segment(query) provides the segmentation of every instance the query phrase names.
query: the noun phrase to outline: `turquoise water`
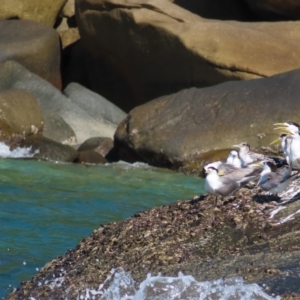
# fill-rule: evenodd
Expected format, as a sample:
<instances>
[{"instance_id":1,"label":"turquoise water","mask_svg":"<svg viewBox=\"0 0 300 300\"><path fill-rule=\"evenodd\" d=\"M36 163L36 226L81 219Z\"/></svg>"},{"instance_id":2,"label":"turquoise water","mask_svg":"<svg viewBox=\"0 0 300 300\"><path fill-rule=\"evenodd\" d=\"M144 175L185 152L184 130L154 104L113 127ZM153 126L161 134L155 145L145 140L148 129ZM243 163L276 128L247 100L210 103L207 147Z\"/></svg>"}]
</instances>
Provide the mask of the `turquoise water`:
<instances>
[{"instance_id":1,"label":"turquoise water","mask_svg":"<svg viewBox=\"0 0 300 300\"><path fill-rule=\"evenodd\" d=\"M184 199L191 198L202 193L204 184L202 179L155 168L142 164L131 165L123 163L112 164L104 166L89 166L70 164L59 164L19 159L0 159L0 226L1 230L0 249L0 297L5 296L22 281L28 280L36 274L37 270L56 257L63 254L70 248L74 248L81 239L90 235L92 231L100 225L126 218L138 211Z\"/></svg>"}]
</instances>

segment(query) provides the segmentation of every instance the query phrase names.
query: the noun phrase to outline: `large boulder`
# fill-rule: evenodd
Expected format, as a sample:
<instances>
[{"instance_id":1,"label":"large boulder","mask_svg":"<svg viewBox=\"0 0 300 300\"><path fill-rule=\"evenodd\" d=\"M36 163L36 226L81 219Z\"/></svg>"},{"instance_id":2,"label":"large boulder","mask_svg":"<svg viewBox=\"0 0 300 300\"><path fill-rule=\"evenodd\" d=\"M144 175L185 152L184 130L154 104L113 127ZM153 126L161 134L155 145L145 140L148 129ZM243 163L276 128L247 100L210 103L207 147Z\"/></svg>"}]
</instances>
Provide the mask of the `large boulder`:
<instances>
[{"instance_id":1,"label":"large boulder","mask_svg":"<svg viewBox=\"0 0 300 300\"><path fill-rule=\"evenodd\" d=\"M58 33L53 29L47 26L30 21L18 20L0 20L0 62L11 60L17 61L29 70L49 82L57 88L61 90L60 59L60 42Z\"/></svg>"},{"instance_id":2,"label":"large boulder","mask_svg":"<svg viewBox=\"0 0 300 300\"><path fill-rule=\"evenodd\" d=\"M112 137L117 127L117 120L122 120L122 113L118 108L113 105L110 106L107 100L102 99L103 103L93 98L85 88L86 93L81 92L81 97L85 103L76 102L76 97L68 98L50 84L36 75L30 72L15 61L8 61L0 65L0 90L14 89L26 91L34 95L43 113L45 121L45 125L44 136L65 144L80 144L89 138L97 136Z\"/></svg>"},{"instance_id":3,"label":"large boulder","mask_svg":"<svg viewBox=\"0 0 300 300\"><path fill-rule=\"evenodd\" d=\"M64 116L60 113L59 108L66 102L67 98L59 91L46 81L42 79L38 76L32 73L15 61L8 61L0 64L0 90L19 90L28 92L34 95L42 111L44 118L44 136L62 143L67 143L72 140L71 144L77 144L76 135L64 118Z\"/></svg>"},{"instance_id":4,"label":"large boulder","mask_svg":"<svg viewBox=\"0 0 300 300\"><path fill-rule=\"evenodd\" d=\"M228 80L251 79L270 76L300 67L300 22L253 23L246 23L230 21L221 21L204 19L168 1L154 0L76 0L76 17L81 38L82 44L87 52L86 62L90 87L94 90L108 98L122 108L126 110L162 95L166 95L190 87L202 87L217 84ZM106 70L113 70L113 75Z\"/></svg>"},{"instance_id":5,"label":"large boulder","mask_svg":"<svg viewBox=\"0 0 300 300\"><path fill-rule=\"evenodd\" d=\"M128 116L119 126L115 135L115 147L119 152L119 159L132 161L137 160L145 161L153 165L170 167L175 169L187 167L194 164L200 168L207 151L229 148L234 144L240 143L245 141L255 147L267 145L279 135L273 130L275 122L290 121L299 122L300 118L299 102L300 88L300 69L285 73L263 79L229 82L202 89L192 88L181 91L179 93L161 97L133 109Z\"/></svg>"},{"instance_id":6,"label":"large boulder","mask_svg":"<svg viewBox=\"0 0 300 300\"><path fill-rule=\"evenodd\" d=\"M119 108L109 101L100 95L93 92L77 83L70 83L63 92L72 102L85 111L93 118L103 123L102 128L100 127L96 130L100 131L102 136L113 136L117 125L126 118L127 114ZM108 131L108 134L105 134L105 131Z\"/></svg>"},{"instance_id":7,"label":"large boulder","mask_svg":"<svg viewBox=\"0 0 300 300\"><path fill-rule=\"evenodd\" d=\"M265 19L271 19L275 20L282 19L295 19L300 20L300 4L299 0L291 0L287 1L275 0L245 0L245 1L253 11L259 16Z\"/></svg>"},{"instance_id":8,"label":"large boulder","mask_svg":"<svg viewBox=\"0 0 300 300\"><path fill-rule=\"evenodd\" d=\"M1 0L0 13L0 19L14 19L29 20L44 24L49 26L53 26L60 11L66 2L68 0L44 0L40 1L32 0Z\"/></svg>"},{"instance_id":9,"label":"large boulder","mask_svg":"<svg viewBox=\"0 0 300 300\"><path fill-rule=\"evenodd\" d=\"M0 141L8 143L10 145L14 144L16 141L27 137L34 134L41 133L43 129L43 116L39 106L36 100L33 95L24 91L12 90L6 90L4 91L0 91Z\"/></svg>"}]
</instances>

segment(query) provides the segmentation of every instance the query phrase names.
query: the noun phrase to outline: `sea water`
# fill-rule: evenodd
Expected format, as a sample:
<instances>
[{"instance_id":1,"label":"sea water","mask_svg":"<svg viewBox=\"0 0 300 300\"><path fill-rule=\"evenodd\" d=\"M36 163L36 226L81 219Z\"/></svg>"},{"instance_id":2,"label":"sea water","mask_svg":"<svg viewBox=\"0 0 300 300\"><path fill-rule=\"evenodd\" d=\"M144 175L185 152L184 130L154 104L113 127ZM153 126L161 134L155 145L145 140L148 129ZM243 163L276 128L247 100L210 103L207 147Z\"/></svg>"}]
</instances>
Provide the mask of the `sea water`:
<instances>
[{"instance_id":1,"label":"sea water","mask_svg":"<svg viewBox=\"0 0 300 300\"><path fill-rule=\"evenodd\" d=\"M43 265L77 245L81 239L88 236L101 224L122 220L131 216L136 212L160 205L171 203L177 200L189 199L196 195L203 193L203 179L152 167L142 163L128 164L124 162L104 165L82 165L29 160L28 157L32 156L30 149L20 149L10 152L7 146L0 143L0 155L7 158L0 158L0 292L0 298L6 295L22 281L29 280L34 276ZM13 159L9 157L24 157L21 159Z\"/></svg>"},{"instance_id":2,"label":"sea water","mask_svg":"<svg viewBox=\"0 0 300 300\"><path fill-rule=\"evenodd\" d=\"M101 224L122 220L139 211L180 200L187 199L203 193L203 179L152 167L142 163L129 164L124 162L95 166L28 160L32 155L30 149L17 149L11 152L5 145L0 143L0 156L8 158L0 160L0 226L1 230L0 249L0 297L5 296L23 281L31 279L43 265L59 255L63 255L68 249L74 248L81 239L87 236ZM241 299L280 299L267 294L256 284L244 284L242 278L220 279L214 281L198 282L191 275L179 273L177 277L164 277L159 274L153 275L149 274L140 284L138 289L130 274L121 269L113 269L106 281L108 288L104 288L104 282L99 284L99 289L93 290L78 287L78 299L123 300L142 300L189 299L193 300L224 299L230 300ZM62 276L40 284L47 284L51 288L61 284L64 279L62 269ZM23 159L10 159L20 157ZM67 299L67 294L62 296Z\"/></svg>"}]
</instances>

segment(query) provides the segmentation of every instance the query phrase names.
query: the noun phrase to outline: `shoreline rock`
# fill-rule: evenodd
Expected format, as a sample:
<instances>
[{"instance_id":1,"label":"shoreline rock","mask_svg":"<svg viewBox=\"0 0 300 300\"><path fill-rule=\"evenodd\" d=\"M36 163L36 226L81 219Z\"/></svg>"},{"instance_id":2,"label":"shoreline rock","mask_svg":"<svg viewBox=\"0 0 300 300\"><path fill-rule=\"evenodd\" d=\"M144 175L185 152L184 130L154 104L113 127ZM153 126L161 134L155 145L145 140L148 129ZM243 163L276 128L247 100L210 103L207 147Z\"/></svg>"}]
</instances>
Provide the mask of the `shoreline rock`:
<instances>
[{"instance_id":1,"label":"shoreline rock","mask_svg":"<svg viewBox=\"0 0 300 300\"><path fill-rule=\"evenodd\" d=\"M287 297L295 293L300 295L300 286L296 284L298 263L300 258L300 236L296 233L300 230L299 213L287 222L283 221L286 215L298 211L300 205L299 201L288 204L288 210L283 209L274 216L275 209L281 206L271 197L263 195L259 189L243 188L232 197L227 198L222 204L220 200L215 207L215 197L204 196L142 211L123 221L102 225L93 232L91 236L84 239L74 249L46 264L32 280L23 283L5 299L20 299L29 296L39 299L51 298L60 299L66 296L70 299L75 299L88 288L96 290L109 274L112 268L119 267L131 272L132 276L137 283L143 281L148 273L156 274L161 271L163 275L177 276L178 271L192 275L198 280L210 280L222 277L242 276L247 283L255 282L263 285L268 292ZM62 283L50 288L50 284L54 279ZM299 181L294 185L298 188Z\"/></svg>"}]
</instances>

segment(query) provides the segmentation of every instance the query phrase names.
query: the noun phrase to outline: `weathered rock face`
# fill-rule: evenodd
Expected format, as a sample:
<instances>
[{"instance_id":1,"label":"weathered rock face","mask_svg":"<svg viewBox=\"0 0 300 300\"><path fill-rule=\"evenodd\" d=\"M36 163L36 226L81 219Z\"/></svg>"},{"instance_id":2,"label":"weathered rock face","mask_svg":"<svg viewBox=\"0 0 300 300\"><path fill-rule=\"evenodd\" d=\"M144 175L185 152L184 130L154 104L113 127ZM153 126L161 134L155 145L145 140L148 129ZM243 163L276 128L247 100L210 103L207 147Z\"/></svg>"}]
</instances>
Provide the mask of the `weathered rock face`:
<instances>
[{"instance_id":1,"label":"weathered rock face","mask_svg":"<svg viewBox=\"0 0 300 300\"><path fill-rule=\"evenodd\" d=\"M5 142L9 144L14 143L14 140L25 138L30 135L41 133L43 129L43 116L41 111L36 100L32 95L28 93L23 91L13 90L9 90L5 91L0 91L0 140Z\"/></svg>"},{"instance_id":2,"label":"weathered rock face","mask_svg":"<svg viewBox=\"0 0 300 300\"><path fill-rule=\"evenodd\" d=\"M126 110L162 95L173 93L188 87L200 87L214 85L228 80L249 79L265 77L295 69L300 66L300 26L300 22L252 23L244 23L229 21L220 21L204 19L185 10L168 1L146 0L113 1L107 0L98 0L92 1L85 0L76 2L76 17L83 46L89 54L89 62L87 67L91 89L96 91L108 98L122 108ZM104 64L108 65L110 69L114 71L115 81L108 76L100 75ZM123 89L121 94L118 84Z\"/></svg>"},{"instance_id":3,"label":"weathered rock face","mask_svg":"<svg viewBox=\"0 0 300 300\"><path fill-rule=\"evenodd\" d=\"M0 15L0 19L16 19L36 21L36 22L50 26L53 26L55 22L59 12L63 6L66 2L66 0L45 0L41 1L31 0L1 0Z\"/></svg>"},{"instance_id":4,"label":"weathered rock face","mask_svg":"<svg viewBox=\"0 0 300 300\"><path fill-rule=\"evenodd\" d=\"M96 229L91 236L81 241L76 248L46 264L32 280L23 283L6 299L23 299L29 295L37 299L77 299L89 295L92 299L91 289L97 291L99 287L110 274L111 269L121 267L130 272L137 284L145 279L148 273L155 275L159 272L166 276L177 276L179 271L193 276L200 281L217 279L223 277L243 277L246 282L255 282L267 287L268 294L285 295L300 292L299 279L299 264L300 254L299 249L300 237L298 233L300 229L299 213L285 221L287 217L300 209L299 201L286 205L285 208L275 215L275 209L280 210L276 202L270 201L268 196L258 195L259 190L243 188L236 195L215 206L213 197L202 197L197 199L182 201L138 213L126 220L109 224Z\"/></svg>"},{"instance_id":5,"label":"weathered rock face","mask_svg":"<svg viewBox=\"0 0 300 300\"><path fill-rule=\"evenodd\" d=\"M290 0L286 1L278 0L245 0L252 10L258 15L266 19L272 19L276 20L281 19L295 19L300 20L300 2L297 0Z\"/></svg>"},{"instance_id":6,"label":"weathered rock face","mask_svg":"<svg viewBox=\"0 0 300 300\"><path fill-rule=\"evenodd\" d=\"M297 122L300 118L299 103L300 85L300 69L290 72L263 79L244 81L229 82L203 89L191 88L172 95L164 96L133 109L125 120L119 125L115 135L115 145L120 151L120 159L132 161L140 159L153 165L170 167L175 169L187 167L195 163L199 168L204 157L203 152L220 149L229 148L234 144L246 141L253 146L266 146L279 135L273 129L273 122L292 121Z\"/></svg>"},{"instance_id":7,"label":"weathered rock face","mask_svg":"<svg viewBox=\"0 0 300 300\"><path fill-rule=\"evenodd\" d=\"M0 20L0 62L4 62L10 60L14 60L20 63L26 68L49 82L57 88L61 90L60 59L60 46L59 35L55 30L44 25L29 21L17 20Z\"/></svg>"}]
</instances>

